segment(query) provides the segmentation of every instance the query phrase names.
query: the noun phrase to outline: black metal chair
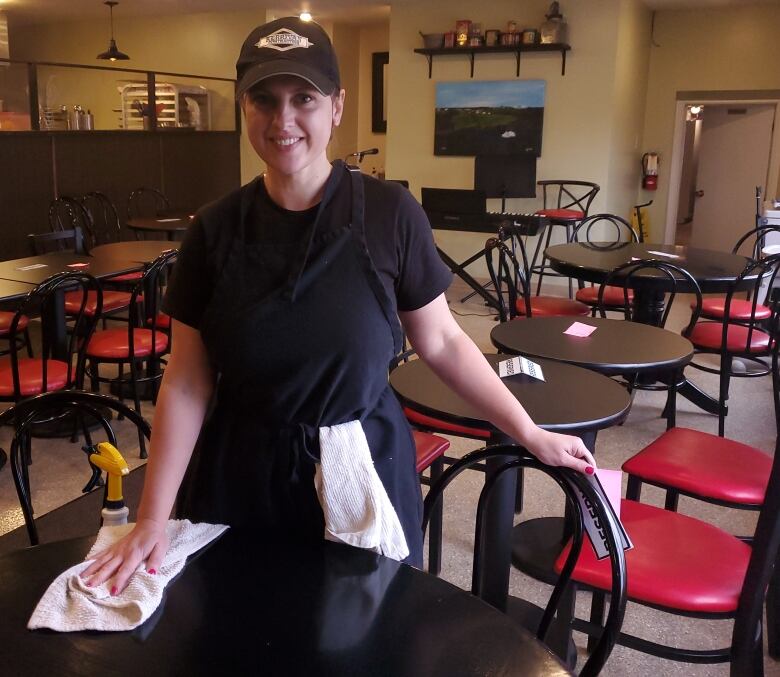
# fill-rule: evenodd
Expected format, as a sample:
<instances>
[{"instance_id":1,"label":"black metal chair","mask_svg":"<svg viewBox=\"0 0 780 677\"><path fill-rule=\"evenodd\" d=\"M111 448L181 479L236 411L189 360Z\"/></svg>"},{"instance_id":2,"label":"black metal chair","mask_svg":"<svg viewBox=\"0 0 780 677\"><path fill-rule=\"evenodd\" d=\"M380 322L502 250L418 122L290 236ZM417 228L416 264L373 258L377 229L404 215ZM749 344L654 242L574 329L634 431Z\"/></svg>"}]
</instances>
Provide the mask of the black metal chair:
<instances>
[{"instance_id":1,"label":"black metal chair","mask_svg":"<svg viewBox=\"0 0 780 677\"><path fill-rule=\"evenodd\" d=\"M598 249L603 248L607 249L624 242L639 242L638 234L627 221L616 215L603 213L586 217L575 226L568 241L585 243L590 247ZM599 288L594 285L586 285L582 280L578 280L578 290L575 295L575 299L587 305L592 309L591 314L595 317L598 305L598 298ZM603 303L607 309L621 310L623 306L623 296L619 287L609 287L604 290ZM633 291L629 289L629 301L633 301Z\"/></svg>"},{"instance_id":2,"label":"black metal chair","mask_svg":"<svg viewBox=\"0 0 780 677\"><path fill-rule=\"evenodd\" d=\"M501 534L487 534L485 527L486 506L497 480L507 472L515 472L519 469L538 470L553 479L563 491L566 496L573 543L571 551L537 627L531 628L541 642L545 640L557 614L556 623L568 624L573 615L573 607L568 607L574 596L567 591L571 574L580 552L591 548L590 544L583 546L585 532L584 523L590 516L585 514L578 499L579 494L584 497L594 518L598 520L609 548L609 569L612 575L610 587L611 601L608 615L588 659L580 673L583 677L597 675L607 661L620 631L626 603L626 578L625 557L621 544L617 520L603 495L594 489L585 476L568 469L546 466L520 447L509 445L498 445L471 452L445 470L441 476L431 487L424 501L423 531L445 489L461 472L483 464L489 459L497 457L506 458L506 462L487 478L477 504L472 575L472 595L481 596L480 583L482 579L482 547L487 538L502 538Z\"/></svg>"},{"instance_id":3,"label":"black metal chair","mask_svg":"<svg viewBox=\"0 0 780 677\"><path fill-rule=\"evenodd\" d=\"M588 216L589 208L600 189L599 185L592 182L573 180L544 180L536 183L542 187L543 209L536 211L537 215L548 217L550 221L546 233L541 233L531 261L530 272L538 274L536 295L540 294L542 282L545 275L553 275L557 277L557 273L547 273L548 268L544 251L550 245L553 228L557 226L565 228L565 243L570 240L572 228L581 220ZM573 290L571 280L569 280L569 298L572 298ZM537 265L540 250L542 254L541 264ZM544 241L544 249L541 248Z\"/></svg>"},{"instance_id":4,"label":"black metal chair","mask_svg":"<svg viewBox=\"0 0 780 677\"><path fill-rule=\"evenodd\" d=\"M108 396L76 390L46 393L20 402L0 414L0 427L7 425L14 429L10 450L11 469L31 545L39 545L38 531L35 522L29 475L29 462L32 445L32 427L42 421L58 419L71 414L81 425L85 441L83 451L88 454L94 451L93 440L98 434L86 423L97 423L105 434L107 441L116 446L117 438L110 422L110 411L128 420L138 428L139 435L150 440L151 429L148 423L130 407ZM99 469L89 464L92 470L92 476L82 491L86 493L101 485ZM85 470L89 463L85 458Z\"/></svg>"},{"instance_id":5,"label":"black metal chair","mask_svg":"<svg viewBox=\"0 0 780 677\"><path fill-rule=\"evenodd\" d=\"M162 215L170 209L170 203L167 197L158 189L143 186L134 190L129 194L127 202L127 215L128 219L146 216L156 217Z\"/></svg>"},{"instance_id":6,"label":"black metal chair","mask_svg":"<svg viewBox=\"0 0 780 677\"><path fill-rule=\"evenodd\" d=\"M91 381L93 391L97 391L101 382L114 384L121 396L126 386L132 390L136 412L141 413L141 387L149 384L152 388L152 400L156 400L157 392L162 375L160 368L161 358L170 350L171 334L163 330L158 323L159 305L162 294L162 285L166 268L174 263L178 252L170 251L160 255L145 271L142 279L136 282L130 295L130 320L125 327L98 331L93 334L86 348L87 373ZM116 376L100 376L100 364L117 364L118 372ZM143 438L139 436L141 458L146 458L146 448ZM125 365L129 366L130 376L126 378L124 372Z\"/></svg>"},{"instance_id":7,"label":"black metal chair","mask_svg":"<svg viewBox=\"0 0 780 677\"><path fill-rule=\"evenodd\" d=\"M88 251L94 245L92 227L89 214L78 197L61 196L50 203L48 214L50 229L53 232L81 229L85 242L85 246Z\"/></svg>"},{"instance_id":8,"label":"black metal chair","mask_svg":"<svg viewBox=\"0 0 780 677\"><path fill-rule=\"evenodd\" d=\"M28 234L28 241L33 255L39 255L59 251L68 251L76 254L87 255L88 251L85 245L83 228L77 225L73 228L59 230L43 233Z\"/></svg>"},{"instance_id":9,"label":"black metal chair","mask_svg":"<svg viewBox=\"0 0 780 677\"><path fill-rule=\"evenodd\" d=\"M115 206L105 193L93 191L83 196L80 201L89 218L91 232L95 245L99 245L121 241L121 227Z\"/></svg>"}]
</instances>

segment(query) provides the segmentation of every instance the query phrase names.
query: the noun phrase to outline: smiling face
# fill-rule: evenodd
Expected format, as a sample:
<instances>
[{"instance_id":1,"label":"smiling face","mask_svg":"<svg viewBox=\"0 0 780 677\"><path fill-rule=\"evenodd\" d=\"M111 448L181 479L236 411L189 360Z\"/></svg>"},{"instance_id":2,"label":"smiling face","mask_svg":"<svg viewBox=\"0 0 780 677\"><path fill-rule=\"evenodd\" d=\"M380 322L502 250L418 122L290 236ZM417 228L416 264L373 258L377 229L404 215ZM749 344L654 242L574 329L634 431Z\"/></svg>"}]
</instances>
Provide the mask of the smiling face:
<instances>
[{"instance_id":1,"label":"smiling face","mask_svg":"<svg viewBox=\"0 0 780 677\"><path fill-rule=\"evenodd\" d=\"M332 128L340 123L343 108L344 90L333 96L324 96L312 85L299 77L282 75L263 80L248 91L242 101L249 141L270 171L289 176L299 175L303 177L310 171L321 172L326 165L329 171L326 149L331 136Z\"/></svg>"}]
</instances>

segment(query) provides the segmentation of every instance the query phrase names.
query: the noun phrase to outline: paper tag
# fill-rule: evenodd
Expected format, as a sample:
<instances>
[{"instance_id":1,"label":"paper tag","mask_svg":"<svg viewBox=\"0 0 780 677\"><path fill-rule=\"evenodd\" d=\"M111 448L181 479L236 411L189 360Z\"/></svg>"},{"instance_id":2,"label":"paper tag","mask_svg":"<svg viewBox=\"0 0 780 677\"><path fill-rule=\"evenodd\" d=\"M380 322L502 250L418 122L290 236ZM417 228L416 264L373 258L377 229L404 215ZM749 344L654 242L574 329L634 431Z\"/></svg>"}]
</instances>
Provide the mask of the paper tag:
<instances>
[{"instance_id":1,"label":"paper tag","mask_svg":"<svg viewBox=\"0 0 780 677\"><path fill-rule=\"evenodd\" d=\"M25 271L48 267L48 265L46 264L39 263L37 264L32 264L25 266L17 268L16 269L16 270L21 271Z\"/></svg>"},{"instance_id":2,"label":"paper tag","mask_svg":"<svg viewBox=\"0 0 780 677\"><path fill-rule=\"evenodd\" d=\"M67 266L66 267L74 269L81 269L89 267L90 264L88 262L85 262L81 263L77 263L67 264Z\"/></svg>"},{"instance_id":3,"label":"paper tag","mask_svg":"<svg viewBox=\"0 0 780 677\"><path fill-rule=\"evenodd\" d=\"M524 374L536 379L545 381L542 369L540 365L531 361L524 357L518 356L498 363L498 373L501 378L518 374Z\"/></svg>"},{"instance_id":4,"label":"paper tag","mask_svg":"<svg viewBox=\"0 0 780 677\"><path fill-rule=\"evenodd\" d=\"M681 258L681 256L664 252L653 250L647 250L647 254L652 254L658 256L675 259Z\"/></svg>"},{"instance_id":5,"label":"paper tag","mask_svg":"<svg viewBox=\"0 0 780 677\"><path fill-rule=\"evenodd\" d=\"M620 519L620 511L622 492L622 478L623 474L621 470L613 470L598 468L596 471L596 475L607 498L616 516Z\"/></svg>"},{"instance_id":6,"label":"paper tag","mask_svg":"<svg viewBox=\"0 0 780 677\"><path fill-rule=\"evenodd\" d=\"M595 331L597 327L579 322L575 322L564 331L564 334L579 337L588 337Z\"/></svg>"},{"instance_id":7,"label":"paper tag","mask_svg":"<svg viewBox=\"0 0 780 677\"><path fill-rule=\"evenodd\" d=\"M604 529L597 517L591 503L575 486L574 488L583 513L586 532L593 546L597 559L601 560L609 556L609 548ZM586 475L586 479L596 491L606 498L607 508L614 514L619 529L621 546L626 550L633 548L633 544L627 534L615 510L611 501L597 475ZM620 490L618 489L616 504L619 504ZM620 475L620 471L613 471ZM600 469L597 473L603 473Z\"/></svg>"}]
</instances>

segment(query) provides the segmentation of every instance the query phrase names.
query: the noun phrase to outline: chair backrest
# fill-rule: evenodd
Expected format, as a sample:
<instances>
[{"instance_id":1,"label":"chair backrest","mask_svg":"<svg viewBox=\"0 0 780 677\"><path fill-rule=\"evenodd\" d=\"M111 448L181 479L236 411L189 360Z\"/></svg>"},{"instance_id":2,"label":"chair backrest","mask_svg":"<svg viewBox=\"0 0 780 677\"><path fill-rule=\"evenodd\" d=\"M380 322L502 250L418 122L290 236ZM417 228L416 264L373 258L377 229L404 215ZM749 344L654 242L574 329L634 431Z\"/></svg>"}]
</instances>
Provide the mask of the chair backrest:
<instances>
[{"instance_id":1,"label":"chair backrest","mask_svg":"<svg viewBox=\"0 0 780 677\"><path fill-rule=\"evenodd\" d=\"M45 233L28 234L28 240L31 250L34 255L40 255L57 251L69 251L78 254L87 254L88 250L84 242L83 231L79 226L71 229Z\"/></svg>"},{"instance_id":2,"label":"chair backrest","mask_svg":"<svg viewBox=\"0 0 780 677\"><path fill-rule=\"evenodd\" d=\"M653 276L652 282L644 281L644 284L651 285L653 289L662 291L668 295L660 321L659 326L664 327L678 290L678 285L683 278L695 297L695 302L689 323L682 332L682 336L688 336L700 315L702 303L702 293L696 280L689 272L680 266L656 259L643 259L622 264L609 273L599 287L598 306L601 317L606 317L606 309L603 303L605 291L608 286L616 286L623 289L623 312L626 320L634 320L634 309L629 297L629 289L637 289L643 285L642 276Z\"/></svg>"},{"instance_id":3,"label":"chair backrest","mask_svg":"<svg viewBox=\"0 0 780 677\"><path fill-rule=\"evenodd\" d=\"M89 214L78 197L61 196L50 203L48 215L50 228L52 232L72 230L79 227L85 235L85 239L89 240L92 235L92 226Z\"/></svg>"},{"instance_id":4,"label":"chair backrest","mask_svg":"<svg viewBox=\"0 0 780 677\"><path fill-rule=\"evenodd\" d=\"M753 259L758 259L766 256L763 252L764 246L768 244L780 244L780 225L765 225L752 228L743 234L737 241L732 250L733 254L741 254ZM777 242L767 242L767 237L772 233L778 233Z\"/></svg>"},{"instance_id":5,"label":"chair backrest","mask_svg":"<svg viewBox=\"0 0 780 677\"><path fill-rule=\"evenodd\" d=\"M511 238L512 243L521 253L522 265L516 255L503 240L503 232L499 231L499 238L489 238L486 242L484 249L485 260L495 296L498 302L499 320L505 322L513 319L520 314L531 317L531 299L530 276L527 255L521 238ZM522 304L517 303L522 298Z\"/></svg>"},{"instance_id":6,"label":"chair backrest","mask_svg":"<svg viewBox=\"0 0 780 677\"><path fill-rule=\"evenodd\" d=\"M20 303L12 319L9 329L10 346L17 346L10 354L13 392L3 398L18 401L33 394L48 391L50 382L57 380L59 388L82 387L87 341L94 331L102 306L102 291L97 279L87 273L69 272L55 275L38 284ZM36 359L30 363L36 366L26 368L23 382L20 370L20 360L18 348L27 318L40 314L41 348ZM69 316L69 330L65 332L64 321L61 312L61 295L65 292L81 292L82 300L78 311ZM95 315L84 312L90 296L95 297ZM62 374L55 379L55 372Z\"/></svg>"},{"instance_id":7,"label":"chair backrest","mask_svg":"<svg viewBox=\"0 0 780 677\"><path fill-rule=\"evenodd\" d=\"M472 575L472 594L481 596L480 583L482 576L482 550L485 539L502 537L498 534L486 534L486 507L498 479L508 472L514 472L520 469L533 469L545 473L559 485L566 497L572 522L573 542L570 554L554 588L537 631L537 639L544 641L551 626L553 618L568 584L583 544L586 518L578 499L578 493L584 495L594 518L599 521L608 544L612 569L612 583L610 609L603 630L580 675L596 675L607 660L618 637L622 623L627 599L626 588L626 567L617 520L603 495L594 489L585 476L568 469L544 465L521 447L510 445L498 445L471 452L446 469L438 479L433 482L424 502L423 530L427 529L432 512L447 486L463 471L477 466L492 458L498 457L507 461L487 478L478 500L476 518Z\"/></svg>"},{"instance_id":8,"label":"chair backrest","mask_svg":"<svg viewBox=\"0 0 780 677\"><path fill-rule=\"evenodd\" d=\"M91 224L91 232L94 246L121 241L121 229L116 208L106 194L99 192L91 192L82 197L81 202L89 217Z\"/></svg>"},{"instance_id":9,"label":"chair backrest","mask_svg":"<svg viewBox=\"0 0 780 677\"><path fill-rule=\"evenodd\" d=\"M596 246L601 243L613 244L623 242L639 242L639 235L633 228L628 221L616 215L603 213L589 216L580 221L572 232L568 242L584 242Z\"/></svg>"},{"instance_id":10,"label":"chair backrest","mask_svg":"<svg viewBox=\"0 0 780 677\"><path fill-rule=\"evenodd\" d=\"M591 182L576 180L543 180L536 183L543 188L543 209L567 209L581 211L587 217L590 206L600 189L598 184Z\"/></svg>"},{"instance_id":11,"label":"chair backrest","mask_svg":"<svg viewBox=\"0 0 780 677\"><path fill-rule=\"evenodd\" d=\"M154 217L159 216L170 209L170 203L168 199L162 192L155 188L145 187L141 187L134 190L129 194L127 204L127 213L128 219L146 216Z\"/></svg>"},{"instance_id":12,"label":"chair backrest","mask_svg":"<svg viewBox=\"0 0 780 677\"><path fill-rule=\"evenodd\" d=\"M74 414L80 424L86 443L83 449L88 454L94 450L93 440L99 433L90 429L86 422L97 421L107 441L116 446L118 441L110 422L110 411L118 414L131 422L149 440L151 433L150 425L135 410L121 402L105 395L74 390L46 393L20 402L0 414L0 426L8 425L13 428L10 452L11 469L31 545L38 545L39 539L33 515L33 507L30 489L28 462L31 445L31 426L42 421L59 419L68 414ZM96 486L100 471L89 463L94 475L84 490L85 494ZM99 514L95 514L95 524L99 525ZM85 470L88 463L88 457L85 461ZM74 450L82 450L74 445Z\"/></svg>"}]
</instances>

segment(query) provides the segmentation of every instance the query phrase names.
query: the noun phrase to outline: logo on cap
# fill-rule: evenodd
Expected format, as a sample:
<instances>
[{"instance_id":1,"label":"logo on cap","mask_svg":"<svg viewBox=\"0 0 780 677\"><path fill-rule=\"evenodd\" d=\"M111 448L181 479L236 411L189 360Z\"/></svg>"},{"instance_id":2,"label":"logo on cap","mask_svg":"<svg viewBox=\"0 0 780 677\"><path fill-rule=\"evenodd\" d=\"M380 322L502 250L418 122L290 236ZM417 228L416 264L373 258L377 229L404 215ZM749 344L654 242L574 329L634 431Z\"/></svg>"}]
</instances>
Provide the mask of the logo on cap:
<instances>
[{"instance_id":1,"label":"logo on cap","mask_svg":"<svg viewBox=\"0 0 780 677\"><path fill-rule=\"evenodd\" d=\"M270 48L279 51L285 51L297 48L308 48L314 44L307 37L301 36L294 32L288 29L280 29L260 39L255 46L259 48Z\"/></svg>"}]
</instances>

